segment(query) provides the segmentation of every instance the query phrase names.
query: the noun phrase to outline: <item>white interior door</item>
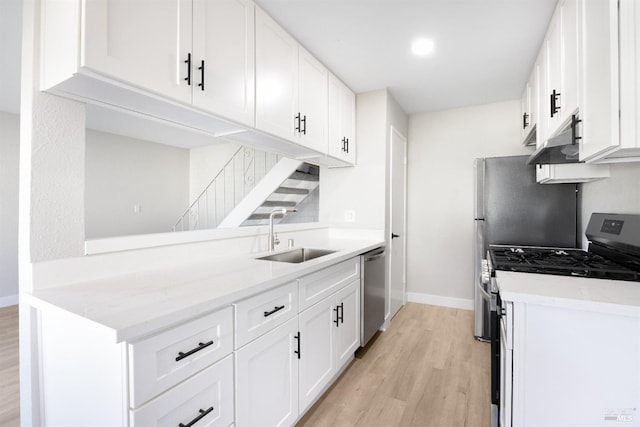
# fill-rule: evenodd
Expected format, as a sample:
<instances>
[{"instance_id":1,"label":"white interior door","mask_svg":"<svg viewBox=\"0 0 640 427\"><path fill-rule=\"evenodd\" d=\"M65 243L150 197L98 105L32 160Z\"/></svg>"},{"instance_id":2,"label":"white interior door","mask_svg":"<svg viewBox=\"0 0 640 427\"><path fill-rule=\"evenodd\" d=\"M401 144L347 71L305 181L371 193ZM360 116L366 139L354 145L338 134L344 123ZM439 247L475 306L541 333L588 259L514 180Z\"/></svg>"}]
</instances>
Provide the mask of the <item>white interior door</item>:
<instances>
[{"instance_id":1,"label":"white interior door","mask_svg":"<svg viewBox=\"0 0 640 427\"><path fill-rule=\"evenodd\" d=\"M388 314L387 319L391 319L404 304L406 297L406 163L406 156L407 138L391 126L390 142L391 146L390 167L391 182L390 187L391 236L389 236L389 279Z\"/></svg>"}]
</instances>

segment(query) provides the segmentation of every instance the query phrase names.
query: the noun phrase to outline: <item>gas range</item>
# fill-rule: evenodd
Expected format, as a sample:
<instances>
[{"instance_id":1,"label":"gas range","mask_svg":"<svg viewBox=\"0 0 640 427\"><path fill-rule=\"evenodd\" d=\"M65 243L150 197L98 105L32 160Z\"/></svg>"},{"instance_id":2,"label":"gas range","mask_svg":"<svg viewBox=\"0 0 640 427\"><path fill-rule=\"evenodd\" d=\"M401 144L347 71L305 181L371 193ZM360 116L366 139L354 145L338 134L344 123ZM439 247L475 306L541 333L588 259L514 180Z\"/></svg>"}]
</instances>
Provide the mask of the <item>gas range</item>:
<instances>
[{"instance_id":1,"label":"gas range","mask_svg":"<svg viewBox=\"0 0 640 427\"><path fill-rule=\"evenodd\" d=\"M490 245L489 253L492 270L502 270L519 272L629 281L640 281L640 215L629 215L593 213L585 233L589 242L588 251L570 248L539 247L510 245Z\"/></svg>"},{"instance_id":2,"label":"gas range","mask_svg":"<svg viewBox=\"0 0 640 427\"><path fill-rule=\"evenodd\" d=\"M630 269L596 253L576 249L562 248L497 245L491 245L489 250L493 269L498 270L555 275L631 281L640 281L640 272Z\"/></svg>"}]
</instances>

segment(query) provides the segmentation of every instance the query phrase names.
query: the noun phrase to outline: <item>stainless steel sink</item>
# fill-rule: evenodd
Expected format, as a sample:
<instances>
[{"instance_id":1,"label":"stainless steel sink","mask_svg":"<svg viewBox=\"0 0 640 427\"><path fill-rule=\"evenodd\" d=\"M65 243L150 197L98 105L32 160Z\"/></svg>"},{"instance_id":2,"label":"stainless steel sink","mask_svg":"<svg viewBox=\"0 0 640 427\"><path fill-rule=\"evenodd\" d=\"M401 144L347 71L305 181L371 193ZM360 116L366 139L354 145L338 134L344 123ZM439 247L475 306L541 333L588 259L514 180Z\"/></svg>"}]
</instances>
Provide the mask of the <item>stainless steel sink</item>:
<instances>
[{"instance_id":1,"label":"stainless steel sink","mask_svg":"<svg viewBox=\"0 0 640 427\"><path fill-rule=\"evenodd\" d=\"M335 251L331 250L307 248L298 248L286 252L269 255L257 258L258 259L263 260L292 263L299 263L311 260L320 257L334 253Z\"/></svg>"}]
</instances>

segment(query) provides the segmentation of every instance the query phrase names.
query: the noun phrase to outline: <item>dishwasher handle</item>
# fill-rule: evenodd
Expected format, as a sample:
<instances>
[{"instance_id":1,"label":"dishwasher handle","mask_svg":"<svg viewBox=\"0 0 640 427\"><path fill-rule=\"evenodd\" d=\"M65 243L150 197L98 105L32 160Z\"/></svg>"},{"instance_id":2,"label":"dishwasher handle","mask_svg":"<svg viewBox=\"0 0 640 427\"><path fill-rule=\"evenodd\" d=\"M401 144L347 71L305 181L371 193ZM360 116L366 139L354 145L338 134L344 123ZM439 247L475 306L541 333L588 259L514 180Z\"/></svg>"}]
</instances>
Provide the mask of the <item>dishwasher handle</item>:
<instances>
[{"instance_id":1,"label":"dishwasher handle","mask_svg":"<svg viewBox=\"0 0 640 427\"><path fill-rule=\"evenodd\" d=\"M367 262L375 260L383 257L387 254L386 253L384 248L380 248L379 250L375 250L364 254L364 262Z\"/></svg>"}]
</instances>

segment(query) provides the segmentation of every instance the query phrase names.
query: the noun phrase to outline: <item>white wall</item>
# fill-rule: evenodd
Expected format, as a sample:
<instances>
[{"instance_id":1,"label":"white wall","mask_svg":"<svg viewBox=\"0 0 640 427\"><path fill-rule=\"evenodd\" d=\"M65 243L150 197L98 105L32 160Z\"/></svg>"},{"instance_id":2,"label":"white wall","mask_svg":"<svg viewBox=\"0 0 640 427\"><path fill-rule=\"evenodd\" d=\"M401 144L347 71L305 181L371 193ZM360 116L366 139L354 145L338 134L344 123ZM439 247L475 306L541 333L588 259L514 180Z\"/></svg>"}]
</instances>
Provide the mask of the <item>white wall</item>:
<instances>
[{"instance_id":1,"label":"white wall","mask_svg":"<svg viewBox=\"0 0 640 427\"><path fill-rule=\"evenodd\" d=\"M85 191L86 210L85 215L87 239L125 235L168 232L175 222L188 206L189 182L189 150L116 135L87 129L86 142ZM139 213L134 212L134 204L141 207Z\"/></svg>"},{"instance_id":2,"label":"white wall","mask_svg":"<svg viewBox=\"0 0 640 427\"><path fill-rule=\"evenodd\" d=\"M19 115L0 112L0 307L18 303L18 196L19 164Z\"/></svg>"},{"instance_id":3,"label":"white wall","mask_svg":"<svg viewBox=\"0 0 640 427\"><path fill-rule=\"evenodd\" d=\"M408 160L408 250L407 292L464 300L472 299L474 230L473 225L473 159L483 157L527 154L531 151L520 146L520 106L517 100L486 105L419 114L410 116Z\"/></svg>"},{"instance_id":4,"label":"white wall","mask_svg":"<svg viewBox=\"0 0 640 427\"><path fill-rule=\"evenodd\" d=\"M385 189L386 157L387 149L386 145L387 101L387 90L381 90L357 95L357 152L357 163L356 167L338 168L331 168L322 167L320 173L320 221L334 226L384 230L385 224ZM344 213L348 210L355 211L355 222L345 222Z\"/></svg>"},{"instance_id":5,"label":"white wall","mask_svg":"<svg viewBox=\"0 0 640 427\"><path fill-rule=\"evenodd\" d=\"M627 213L640 214L640 163L623 163L621 164L610 164L610 171L611 174L609 178L588 183L582 184L581 220L582 228L581 234L582 236L583 248L587 248L587 241L584 235L590 216L594 212L617 213Z\"/></svg>"}]
</instances>

